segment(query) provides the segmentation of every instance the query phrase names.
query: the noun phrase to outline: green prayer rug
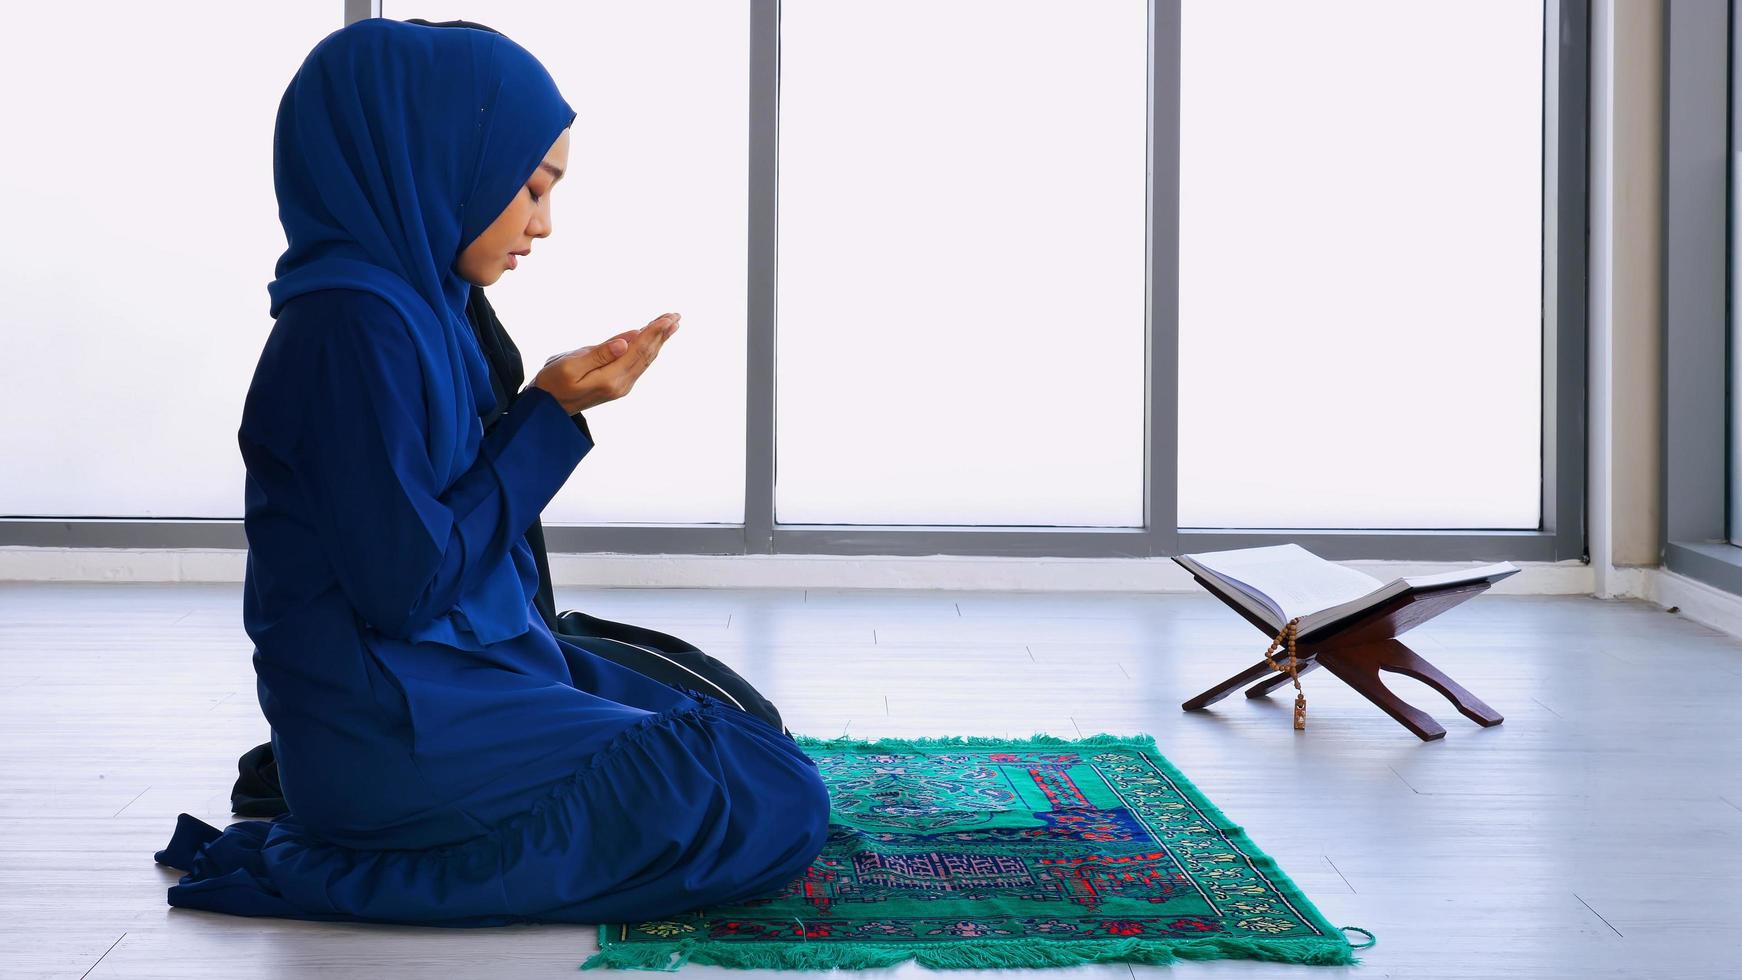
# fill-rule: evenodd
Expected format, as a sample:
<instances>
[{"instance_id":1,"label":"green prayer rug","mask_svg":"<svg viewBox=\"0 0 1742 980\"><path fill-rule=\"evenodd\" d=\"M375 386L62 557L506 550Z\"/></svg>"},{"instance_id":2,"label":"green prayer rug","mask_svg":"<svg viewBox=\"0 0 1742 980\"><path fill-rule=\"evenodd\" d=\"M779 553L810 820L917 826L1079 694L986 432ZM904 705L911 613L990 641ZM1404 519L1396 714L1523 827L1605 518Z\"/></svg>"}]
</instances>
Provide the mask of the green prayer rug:
<instances>
[{"instance_id":1,"label":"green prayer rug","mask_svg":"<svg viewBox=\"0 0 1742 980\"><path fill-rule=\"evenodd\" d=\"M829 786L833 812L827 844L807 872L774 895L645 922L601 924L600 951L582 965L673 971L686 962L759 969L871 968L912 960L931 968L1051 967L1112 960L1158 964L1180 959L1247 959L1325 965L1356 963L1352 947L1280 869L1159 753L1152 737L1099 735L1073 740L1041 735L1020 741L975 737L857 740L797 737Z\"/></svg>"}]
</instances>

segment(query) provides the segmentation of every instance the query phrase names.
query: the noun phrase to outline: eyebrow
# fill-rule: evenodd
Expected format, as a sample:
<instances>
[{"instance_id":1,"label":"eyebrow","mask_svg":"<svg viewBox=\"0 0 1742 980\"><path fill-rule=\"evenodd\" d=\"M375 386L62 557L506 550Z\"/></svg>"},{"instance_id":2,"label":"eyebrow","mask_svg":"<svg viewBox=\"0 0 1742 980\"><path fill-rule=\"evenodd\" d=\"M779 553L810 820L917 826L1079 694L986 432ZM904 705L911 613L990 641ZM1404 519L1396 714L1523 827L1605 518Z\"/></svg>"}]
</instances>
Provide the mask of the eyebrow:
<instances>
[{"instance_id":1,"label":"eyebrow","mask_svg":"<svg viewBox=\"0 0 1742 980\"><path fill-rule=\"evenodd\" d=\"M565 171L551 163L547 162L540 162L540 169L546 170L554 175L553 181L561 179L564 175Z\"/></svg>"}]
</instances>

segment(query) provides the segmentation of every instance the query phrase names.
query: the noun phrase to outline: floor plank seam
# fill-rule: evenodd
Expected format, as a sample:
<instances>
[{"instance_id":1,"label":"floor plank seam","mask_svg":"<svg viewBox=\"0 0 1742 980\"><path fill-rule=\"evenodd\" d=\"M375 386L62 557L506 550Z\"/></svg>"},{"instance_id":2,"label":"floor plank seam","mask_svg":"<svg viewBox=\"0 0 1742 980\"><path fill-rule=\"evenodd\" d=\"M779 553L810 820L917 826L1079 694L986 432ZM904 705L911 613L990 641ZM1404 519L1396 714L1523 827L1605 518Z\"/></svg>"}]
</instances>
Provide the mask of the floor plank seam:
<instances>
[{"instance_id":1,"label":"floor plank seam","mask_svg":"<svg viewBox=\"0 0 1742 980\"><path fill-rule=\"evenodd\" d=\"M95 963L82 974L80 980L85 980L97 967L109 953L113 951L128 934L127 932L123 932L99 958Z\"/></svg>"},{"instance_id":2,"label":"floor plank seam","mask_svg":"<svg viewBox=\"0 0 1742 980\"><path fill-rule=\"evenodd\" d=\"M121 816L119 815L148 792L151 787L149 785L133 798L112 816L112 818Z\"/></svg>"},{"instance_id":3,"label":"floor plank seam","mask_svg":"<svg viewBox=\"0 0 1742 980\"><path fill-rule=\"evenodd\" d=\"M1621 932L1605 917L1580 896L1575 892L1574 897L1588 910L1595 915L1607 926L1614 932L1617 937L1625 938Z\"/></svg>"},{"instance_id":4,"label":"floor plank seam","mask_svg":"<svg viewBox=\"0 0 1742 980\"><path fill-rule=\"evenodd\" d=\"M1329 855L1324 855L1325 859L1334 872L1336 872L1353 895L1358 892L1336 865Z\"/></svg>"}]
</instances>

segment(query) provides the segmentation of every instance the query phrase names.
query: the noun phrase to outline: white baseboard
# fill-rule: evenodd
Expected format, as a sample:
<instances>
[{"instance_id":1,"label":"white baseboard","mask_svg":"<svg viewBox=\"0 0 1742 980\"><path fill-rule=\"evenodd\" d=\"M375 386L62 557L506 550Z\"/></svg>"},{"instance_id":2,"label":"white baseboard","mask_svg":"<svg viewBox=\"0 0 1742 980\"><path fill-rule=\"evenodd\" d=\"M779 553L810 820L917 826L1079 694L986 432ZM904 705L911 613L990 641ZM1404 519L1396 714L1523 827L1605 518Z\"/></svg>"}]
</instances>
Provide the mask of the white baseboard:
<instances>
[{"instance_id":1,"label":"white baseboard","mask_svg":"<svg viewBox=\"0 0 1742 980\"><path fill-rule=\"evenodd\" d=\"M1667 609L1676 608L1679 614L1690 620L1734 636L1742 637L1742 597L1665 569L1639 569L1642 573L1640 587L1631 597L1645 599Z\"/></svg>"},{"instance_id":2,"label":"white baseboard","mask_svg":"<svg viewBox=\"0 0 1742 980\"><path fill-rule=\"evenodd\" d=\"M1024 558L928 556L759 555L749 556L586 554L551 554L552 578L558 587L619 588L801 588L1165 593L1198 591L1190 576L1169 559ZM238 549L121 549L0 546L0 582L243 582L246 552ZM1603 576L1602 598L1638 598L1677 610L1691 620L1742 638L1742 598L1662 568L1611 568ZM1523 571L1497 584L1492 594L1533 595L1597 595L1598 578L1592 566L1579 561L1518 563ZM1444 562L1354 561L1346 563L1381 578L1446 571L1472 563Z\"/></svg>"},{"instance_id":3,"label":"white baseboard","mask_svg":"<svg viewBox=\"0 0 1742 980\"><path fill-rule=\"evenodd\" d=\"M107 582L243 582L246 566L246 551L241 549L156 549L54 548L19 546L0 546L0 581Z\"/></svg>"},{"instance_id":4,"label":"white baseboard","mask_svg":"<svg viewBox=\"0 0 1742 980\"><path fill-rule=\"evenodd\" d=\"M1198 590L1188 574L1169 559L786 555L747 556L586 554L551 553L552 582L558 587L919 589L1024 591L1189 592ZM113 582L242 582L247 552L239 549L121 549L0 546L0 581ZM1495 585L1495 594L1590 594L1595 584L1591 567L1583 562L1519 562L1522 572ZM1446 571L1480 562L1353 561L1348 564L1381 578Z\"/></svg>"}]
</instances>

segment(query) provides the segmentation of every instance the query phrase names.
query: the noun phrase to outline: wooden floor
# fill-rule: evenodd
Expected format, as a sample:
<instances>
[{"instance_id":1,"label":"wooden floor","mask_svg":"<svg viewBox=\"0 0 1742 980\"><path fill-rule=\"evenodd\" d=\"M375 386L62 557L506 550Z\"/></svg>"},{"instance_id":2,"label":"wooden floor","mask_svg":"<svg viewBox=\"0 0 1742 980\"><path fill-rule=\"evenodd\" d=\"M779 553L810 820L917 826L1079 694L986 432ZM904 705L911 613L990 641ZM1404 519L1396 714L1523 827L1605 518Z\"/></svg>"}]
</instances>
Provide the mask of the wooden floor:
<instances>
[{"instance_id":1,"label":"wooden floor","mask_svg":"<svg viewBox=\"0 0 1742 980\"><path fill-rule=\"evenodd\" d=\"M1292 732L1286 691L1263 703L1236 696L1206 713L1181 713L1180 701L1259 657L1260 636L1208 597L683 589L560 591L558 606L671 631L734 665L774 701L795 733L830 736L1144 732L1302 886L1334 923L1364 926L1380 937L1362 965L1345 970L1226 962L1172 966L1177 977L1737 977L1742 924L1742 643L1645 604L1578 598L1481 597L1409 635L1417 648L1507 716L1504 726L1482 731L1413 680L1393 684L1449 728L1444 741L1424 745L1322 671L1308 676L1309 730ZM510 927L480 930L339 925L243 918L168 908L163 894L179 873L153 864L182 810L222 827L239 752L265 739L236 586L0 584L0 977L416 977L570 977L596 945L592 926ZM1068 971L1079 978L1162 976L1155 968L1110 964ZM748 972L686 966L684 974L745 978ZM909 963L872 976L931 974Z\"/></svg>"}]
</instances>

